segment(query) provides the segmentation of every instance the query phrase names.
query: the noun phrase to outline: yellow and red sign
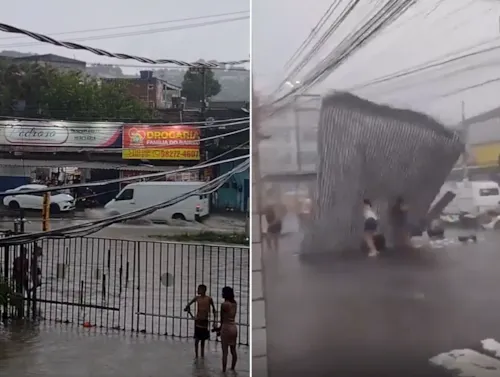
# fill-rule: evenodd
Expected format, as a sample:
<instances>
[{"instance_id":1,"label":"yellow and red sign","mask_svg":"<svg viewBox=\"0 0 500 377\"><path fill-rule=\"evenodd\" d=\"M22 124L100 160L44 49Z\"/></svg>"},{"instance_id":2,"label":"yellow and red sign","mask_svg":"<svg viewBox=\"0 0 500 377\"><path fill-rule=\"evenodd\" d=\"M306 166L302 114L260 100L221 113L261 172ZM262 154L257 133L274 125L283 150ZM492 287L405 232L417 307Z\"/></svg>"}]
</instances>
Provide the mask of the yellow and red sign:
<instances>
[{"instance_id":1,"label":"yellow and red sign","mask_svg":"<svg viewBox=\"0 0 500 377\"><path fill-rule=\"evenodd\" d=\"M168 160L200 160L200 129L190 126L180 125L176 126L164 125L124 125L122 143L122 159Z\"/></svg>"},{"instance_id":2,"label":"yellow and red sign","mask_svg":"<svg viewBox=\"0 0 500 377\"><path fill-rule=\"evenodd\" d=\"M500 162L500 143L496 142L483 144L473 145L470 148L470 152L472 161L472 165L480 167L488 167L499 166Z\"/></svg>"}]
</instances>

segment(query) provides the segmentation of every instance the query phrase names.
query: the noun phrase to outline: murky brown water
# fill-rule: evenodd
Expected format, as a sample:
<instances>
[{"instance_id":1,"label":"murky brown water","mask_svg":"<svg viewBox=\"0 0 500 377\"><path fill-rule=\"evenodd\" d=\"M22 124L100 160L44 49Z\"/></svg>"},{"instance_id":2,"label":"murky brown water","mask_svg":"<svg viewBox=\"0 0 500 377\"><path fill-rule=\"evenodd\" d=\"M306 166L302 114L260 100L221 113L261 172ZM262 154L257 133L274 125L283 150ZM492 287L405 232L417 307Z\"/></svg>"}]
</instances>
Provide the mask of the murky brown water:
<instances>
[{"instance_id":1,"label":"murky brown water","mask_svg":"<svg viewBox=\"0 0 500 377\"><path fill-rule=\"evenodd\" d=\"M193 341L126 333L119 334L113 333L107 334L98 330L78 328L64 325L58 326L35 325L21 322L5 326L0 323L0 377L22 376L27 377L102 377L107 376L138 377L191 376L200 377L219 376L221 372L220 360L221 356L220 343L209 342L206 359L195 361L193 357ZM249 357L248 348L242 346L239 350L239 359L236 374L241 377L249 377Z\"/></svg>"}]
</instances>

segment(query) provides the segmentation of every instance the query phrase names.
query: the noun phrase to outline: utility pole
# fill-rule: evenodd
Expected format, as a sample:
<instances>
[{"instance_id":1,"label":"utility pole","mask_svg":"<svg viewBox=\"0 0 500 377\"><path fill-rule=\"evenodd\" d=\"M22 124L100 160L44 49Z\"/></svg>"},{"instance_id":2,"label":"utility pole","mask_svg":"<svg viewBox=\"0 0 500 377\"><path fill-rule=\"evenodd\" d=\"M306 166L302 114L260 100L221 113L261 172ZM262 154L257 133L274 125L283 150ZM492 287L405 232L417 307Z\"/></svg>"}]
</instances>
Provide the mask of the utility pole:
<instances>
[{"instance_id":1,"label":"utility pole","mask_svg":"<svg viewBox=\"0 0 500 377\"><path fill-rule=\"evenodd\" d=\"M206 67L202 66L199 70L201 77L201 85L202 95L200 111L200 121L205 122L206 120L206 104L207 100L206 95ZM200 160L205 161L209 159L209 153L206 147L206 142L204 142L204 148L202 149L203 153L203 156L200 155ZM203 139L206 135L206 129L200 129L201 133L200 135ZM200 180L204 180L204 171L199 171L199 176ZM211 210L211 199L209 202L209 204Z\"/></svg>"},{"instance_id":2,"label":"utility pole","mask_svg":"<svg viewBox=\"0 0 500 377\"><path fill-rule=\"evenodd\" d=\"M300 129L299 106L299 96L296 96L294 100L294 126L295 136L296 152L296 156L298 171L302 173L302 161L301 150Z\"/></svg>"},{"instance_id":3,"label":"utility pole","mask_svg":"<svg viewBox=\"0 0 500 377\"><path fill-rule=\"evenodd\" d=\"M42 217L42 231L49 231L50 229L50 194L51 193L47 192L43 195Z\"/></svg>"},{"instance_id":4,"label":"utility pole","mask_svg":"<svg viewBox=\"0 0 500 377\"><path fill-rule=\"evenodd\" d=\"M19 213L19 217L14 220L14 234L23 234L25 231L25 224L26 220L24 216L24 212L23 208L20 208ZM22 275L30 275L29 271L25 271L24 259L29 258L27 254L25 245L21 245L20 257L20 271L17 271ZM23 299L17 309L17 317L20 319L24 318L25 314L25 303ZM18 297L24 298L25 289L24 285L16 284L15 290ZM14 258L14 264L16 264L16 260Z\"/></svg>"},{"instance_id":5,"label":"utility pole","mask_svg":"<svg viewBox=\"0 0 500 377\"><path fill-rule=\"evenodd\" d=\"M468 163L469 157L469 153L468 132L468 127L465 122L466 117L465 116L465 103L463 100L461 103L461 109L462 127L462 131L464 138L465 147L463 155L463 180L465 181L469 179Z\"/></svg>"},{"instance_id":6,"label":"utility pole","mask_svg":"<svg viewBox=\"0 0 500 377\"><path fill-rule=\"evenodd\" d=\"M201 114L201 115L204 121L205 120L206 106L207 99L206 82L206 67L202 67L201 71L202 87L202 95Z\"/></svg>"}]
</instances>

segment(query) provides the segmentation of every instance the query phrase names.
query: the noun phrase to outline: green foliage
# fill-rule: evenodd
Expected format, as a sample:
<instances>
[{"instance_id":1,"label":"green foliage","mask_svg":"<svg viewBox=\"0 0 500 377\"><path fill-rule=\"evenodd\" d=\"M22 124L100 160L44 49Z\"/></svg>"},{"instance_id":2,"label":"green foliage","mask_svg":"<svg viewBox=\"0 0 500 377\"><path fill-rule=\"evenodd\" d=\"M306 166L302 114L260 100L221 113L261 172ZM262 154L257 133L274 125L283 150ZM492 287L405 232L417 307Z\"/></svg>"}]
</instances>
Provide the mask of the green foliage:
<instances>
[{"instance_id":1,"label":"green foliage","mask_svg":"<svg viewBox=\"0 0 500 377\"><path fill-rule=\"evenodd\" d=\"M8 64L2 63L0 67L0 114L4 115L73 120L144 119L151 119L150 110L138 100L132 97L125 88L126 82L101 82L79 72L60 70L36 64ZM24 106L17 105L24 102Z\"/></svg>"},{"instance_id":2,"label":"green foliage","mask_svg":"<svg viewBox=\"0 0 500 377\"><path fill-rule=\"evenodd\" d=\"M156 238L162 240L169 241L184 242L188 242L207 243L205 242L224 244L233 244L249 246L249 240L245 233L223 233L208 231L201 231L203 232L192 233L188 233L173 235L158 235L150 236L150 238Z\"/></svg>"},{"instance_id":3,"label":"green foliage","mask_svg":"<svg viewBox=\"0 0 500 377\"><path fill-rule=\"evenodd\" d=\"M182 85L182 95L189 101L202 101L205 97L208 98L215 96L221 91L221 86L218 80L214 76L213 70L208 69L204 69L204 71L198 68L191 68L185 73Z\"/></svg>"}]
</instances>

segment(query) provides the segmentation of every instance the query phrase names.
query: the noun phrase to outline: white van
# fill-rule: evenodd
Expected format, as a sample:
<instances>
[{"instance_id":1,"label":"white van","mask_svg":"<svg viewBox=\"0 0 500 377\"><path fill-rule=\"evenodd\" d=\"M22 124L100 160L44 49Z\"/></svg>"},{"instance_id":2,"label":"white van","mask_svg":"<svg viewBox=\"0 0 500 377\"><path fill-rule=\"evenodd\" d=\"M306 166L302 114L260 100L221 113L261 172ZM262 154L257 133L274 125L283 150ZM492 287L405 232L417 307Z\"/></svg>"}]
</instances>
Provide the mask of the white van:
<instances>
[{"instance_id":1,"label":"white van","mask_svg":"<svg viewBox=\"0 0 500 377\"><path fill-rule=\"evenodd\" d=\"M462 213L466 213L475 216L488 211L500 209L500 188L499 184L493 181L470 181L467 180L458 182L446 182L441 189L437 199L441 198L447 191L451 191L457 195L449 205L444 209L443 214L448 215L457 215Z\"/></svg>"},{"instance_id":2,"label":"white van","mask_svg":"<svg viewBox=\"0 0 500 377\"><path fill-rule=\"evenodd\" d=\"M120 191L116 197L105 205L106 211L112 216L129 212L162 203L197 189L206 184L205 182L138 182L127 185ZM192 221L198 220L209 215L209 195L194 195L176 204L156 211L144 218L154 221L167 221L173 219Z\"/></svg>"}]
</instances>

